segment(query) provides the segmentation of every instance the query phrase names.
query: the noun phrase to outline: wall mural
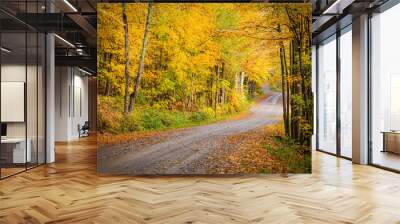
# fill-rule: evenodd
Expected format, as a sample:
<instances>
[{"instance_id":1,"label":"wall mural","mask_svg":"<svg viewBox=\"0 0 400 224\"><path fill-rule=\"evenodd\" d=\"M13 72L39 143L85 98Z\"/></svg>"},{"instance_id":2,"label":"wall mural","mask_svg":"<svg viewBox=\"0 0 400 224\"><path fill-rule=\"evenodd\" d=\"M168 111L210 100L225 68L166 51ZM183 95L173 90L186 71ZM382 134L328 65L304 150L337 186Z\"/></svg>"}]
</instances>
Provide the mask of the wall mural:
<instances>
[{"instance_id":1,"label":"wall mural","mask_svg":"<svg viewBox=\"0 0 400 224\"><path fill-rule=\"evenodd\" d=\"M129 3L111 4L98 4L98 172L112 174L145 175L180 174L238 174L281 173L311 173L311 143L313 111L313 101L311 87L311 4L221 3Z\"/></svg>"}]
</instances>

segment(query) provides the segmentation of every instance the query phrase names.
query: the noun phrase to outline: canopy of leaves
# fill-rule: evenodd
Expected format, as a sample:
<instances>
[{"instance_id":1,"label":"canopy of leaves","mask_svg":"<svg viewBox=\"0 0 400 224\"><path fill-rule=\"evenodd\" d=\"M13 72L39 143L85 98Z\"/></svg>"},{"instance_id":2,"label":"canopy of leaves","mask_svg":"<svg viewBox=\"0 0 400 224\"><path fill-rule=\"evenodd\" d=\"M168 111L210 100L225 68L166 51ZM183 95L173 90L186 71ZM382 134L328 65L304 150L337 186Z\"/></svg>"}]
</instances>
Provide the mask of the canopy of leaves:
<instances>
[{"instance_id":1,"label":"canopy of leaves","mask_svg":"<svg viewBox=\"0 0 400 224\"><path fill-rule=\"evenodd\" d=\"M217 112L218 108L232 108L225 111L235 110L257 94L265 84L276 90L281 90L281 78L280 49L283 44L289 52L289 43L300 35L294 23L299 19L298 15L311 18L310 5L302 4L272 4L256 3L240 4L236 3L202 4L198 3L160 4L154 3L143 75L137 102L139 107L191 112L211 110ZM125 90L124 81L124 34L121 4L106 4L98 3L98 78L99 94L122 98ZM138 68L138 61L141 50L147 11L147 4L143 3L126 4L126 12L128 20L130 72L133 80ZM310 62L305 51L303 63L305 68ZM133 91L134 83L130 83L129 92Z\"/></svg>"}]
</instances>

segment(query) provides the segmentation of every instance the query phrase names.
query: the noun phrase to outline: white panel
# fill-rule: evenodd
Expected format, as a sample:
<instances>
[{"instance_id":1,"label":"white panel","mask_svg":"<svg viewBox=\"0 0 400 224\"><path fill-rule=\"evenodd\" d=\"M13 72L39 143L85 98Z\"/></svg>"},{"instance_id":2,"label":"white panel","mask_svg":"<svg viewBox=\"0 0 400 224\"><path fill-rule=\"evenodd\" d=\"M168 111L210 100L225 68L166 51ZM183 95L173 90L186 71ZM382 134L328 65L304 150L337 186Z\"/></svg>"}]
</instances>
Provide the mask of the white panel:
<instances>
[{"instance_id":1,"label":"white panel","mask_svg":"<svg viewBox=\"0 0 400 224\"><path fill-rule=\"evenodd\" d=\"M1 82L1 122L24 122L24 97L25 93L24 88L24 82Z\"/></svg>"}]
</instances>

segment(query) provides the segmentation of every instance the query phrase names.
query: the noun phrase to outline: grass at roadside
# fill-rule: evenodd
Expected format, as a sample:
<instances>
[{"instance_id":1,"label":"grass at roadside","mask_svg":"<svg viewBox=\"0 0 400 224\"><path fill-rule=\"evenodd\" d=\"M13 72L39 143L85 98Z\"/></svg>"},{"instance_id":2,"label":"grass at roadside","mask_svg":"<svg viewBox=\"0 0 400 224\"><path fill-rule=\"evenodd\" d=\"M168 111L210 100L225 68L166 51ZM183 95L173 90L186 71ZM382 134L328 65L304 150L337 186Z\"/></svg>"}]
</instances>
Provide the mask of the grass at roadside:
<instances>
[{"instance_id":1,"label":"grass at roadside","mask_svg":"<svg viewBox=\"0 0 400 224\"><path fill-rule=\"evenodd\" d=\"M135 111L127 115L122 112L123 102L121 98L99 96L98 101L98 128L100 131L98 135L98 140L100 144L106 145L123 143L132 141L138 138L159 135L163 132L169 130L179 129L213 123L226 120L230 120L239 118L247 114L246 112L255 101L257 99L251 99L243 100L235 104L219 106L215 112L213 108L203 108L196 111L190 111L170 110L164 109L156 105L136 108Z\"/></svg>"},{"instance_id":2,"label":"grass at roadside","mask_svg":"<svg viewBox=\"0 0 400 224\"><path fill-rule=\"evenodd\" d=\"M126 115L122 112L123 104L122 100L114 97L99 97L98 129L99 129L101 133L116 134L123 134L135 132L172 129L189 127L207 124L219 121L230 119L240 114L248 109L254 101L244 100L234 105L224 105L217 107L217 112L212 108L202 108L195 111L167 110L157 106L150 106L138 108L130 114Z\"/></svg>"},{"instance_id":3,"label":"grass at roadside","mask_svg":"<svg viewBox=\"0 0 400 224\"><path fill-rule=\"evenodd\" d=\"M285 136L272 136L271 139L272 140L270 144L265 144L265 147L269 155L273 158L279 162L276 165L281 173L311 173L311 150L310 146L301 145L297 143ZM268 169L263 172L270 172Z\"/></svg>"}]
</instances>

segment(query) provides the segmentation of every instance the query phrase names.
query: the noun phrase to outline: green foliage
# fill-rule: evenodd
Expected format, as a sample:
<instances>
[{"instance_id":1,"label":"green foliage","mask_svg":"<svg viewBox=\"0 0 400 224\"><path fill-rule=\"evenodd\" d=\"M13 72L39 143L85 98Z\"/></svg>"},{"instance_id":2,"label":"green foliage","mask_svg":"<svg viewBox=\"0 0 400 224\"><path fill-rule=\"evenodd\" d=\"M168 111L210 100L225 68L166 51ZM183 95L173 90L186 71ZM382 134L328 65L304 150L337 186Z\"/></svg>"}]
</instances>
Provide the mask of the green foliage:
<instances>
[{"instance_id":1,"label":"green foliage","mask_svg":"<svg viewBox=\"0 0 400 224\"><path fill-rule=\"evenodd\" d=\"M118 97L111 97L99 96L98 99L99 106L98 119L99 130L104 133L111 133L115 134L128 133L138 131L159 130L165 129L187 127L195 125L204 124L221 120L226 119L246 109L251 104L247 103L239 106L235 108L231 105L225 105L217 108L217 113L211 108L207 107L203 108L198 111L188 112L190 111L169 110L162 107L157 103L152 106L142 107L137 108L133 113L125 115L122 110L122 100Z\"/></svg>"},{"instance_id":2,"label":"green foliage","mask_svg":"<svg viewBox=\"0 0 400 224\"><path fill-rule=\"evenodd\" d=\"M304 119L300 119L300 125L299 123L300 132L303 134L304 138L308 139L312 139L311 138L313 134L313 128L312 124L308 121Z\"/></svg>"},{"instance_id":3,"label":"green foliage","mask_svg":"<svg viewBox=\"0 0 400 224\"><path fill-rule=\"evenodd\" d=\"M204 121L208 119L209 119L210 115L206 112L205 112L199 111L201 112L195 112L188 118L192 121L195 122L199 122Z\"/></svg>"},{"instance_id":4,"label":"green foliage","mask_svg":"<svg viewBox=\"0 0 400 224\"><path fill-rule=\"evenodd\" d=\"M142 128L140 124L139 118L137 115L133 114L129 114L123 116L120 122L119 130L116 132L125 133L133 132L135 131L139 131L143 130L143 126Z\"/></svg>"},{"instance_id":5,"label":"green foliage","mask_svg":"<svg viewBox=\"0 0 400 224\"><path fill-rule=\"evenodd\" d=\"M176 120L180 120L180 116L173 113L170 113L163 111L155 109L149 109L144 111L143 112L141 118L141 123L142 127L146 130L163 129L167 127L173 126L176 122Z\"/></svg>"},{"instance_id":6,"label":"green foliage","mask_svg":"<svg viewBox=\"0 0 400 224\"><path fill-rule=\"evenodd\" d=\"M286 137L279 136L275 136L273 140L274 140L274 144L265 146L266 149L271 156L280 161L281 167L281 172L288 173L311 173L311 152L310 147L296 143L295 141Z\"/></svg>"}]
</instances>

